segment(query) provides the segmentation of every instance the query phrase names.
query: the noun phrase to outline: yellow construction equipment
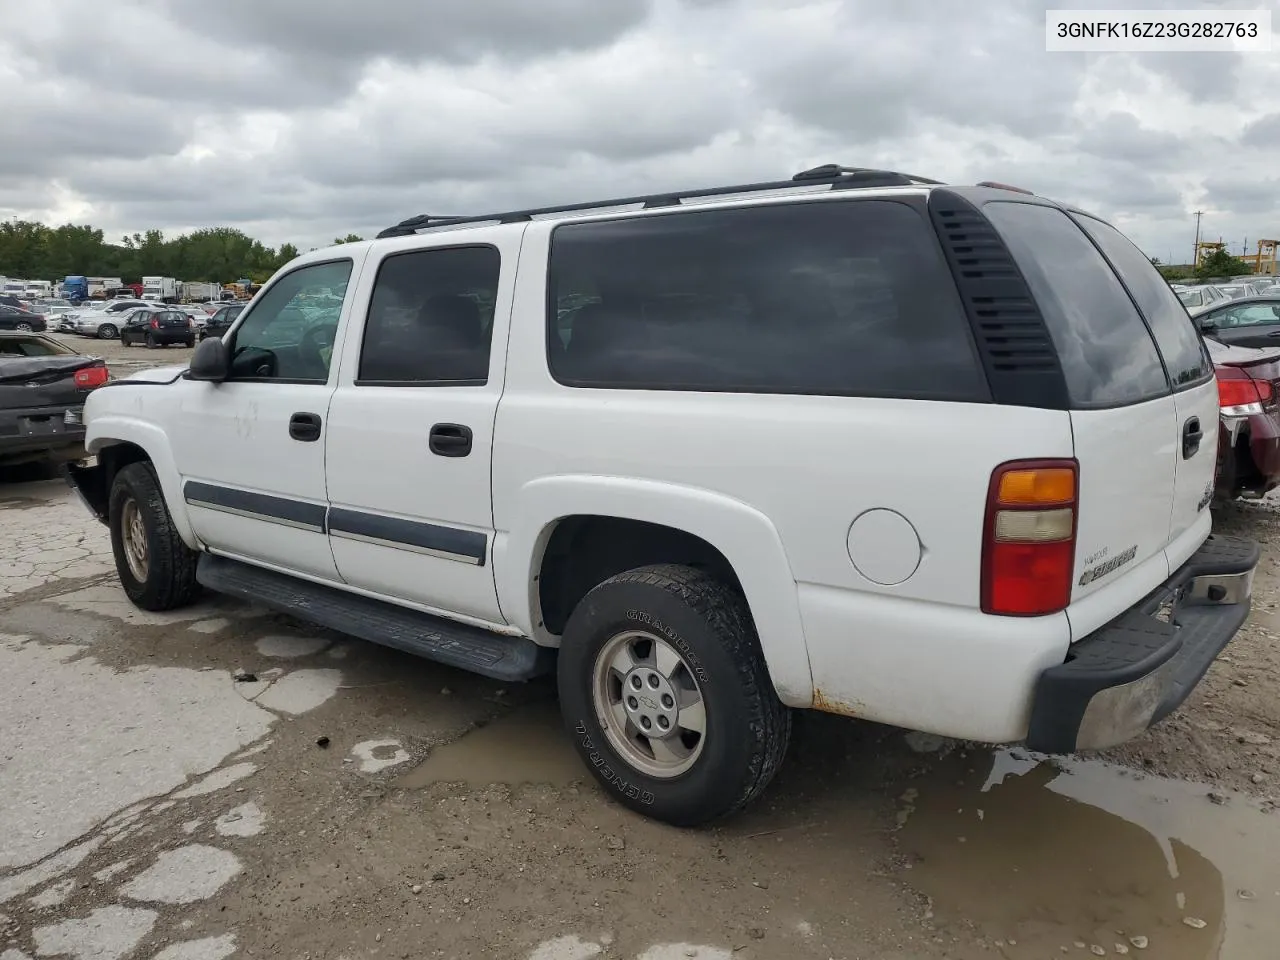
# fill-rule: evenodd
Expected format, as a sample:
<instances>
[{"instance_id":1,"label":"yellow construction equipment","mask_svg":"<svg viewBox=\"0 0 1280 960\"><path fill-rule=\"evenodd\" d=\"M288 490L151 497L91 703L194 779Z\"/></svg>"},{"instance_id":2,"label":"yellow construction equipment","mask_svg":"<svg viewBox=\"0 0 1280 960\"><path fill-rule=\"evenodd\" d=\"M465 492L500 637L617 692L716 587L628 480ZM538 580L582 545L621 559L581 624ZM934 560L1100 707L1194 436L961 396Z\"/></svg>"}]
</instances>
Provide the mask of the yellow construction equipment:
<instances>
[{"instance_id":1,"label":"yellow construction equipment","mask_svg":"<svg viewBox=\"0 0 1280 960\"><path fill-rule=\"evenodd\" d=\"M1262 239L1257 242L1257 252L1253 254L1246 254L1235 257L1249 266L1254 275L1277 276L1277 250L1280 245L1280 240ZM1197 244L1196 253L1196 265L1202 264L1206 257L1219 250L1227 249L1223 241L1202 241Z\"/></svg>"}]
</instances>

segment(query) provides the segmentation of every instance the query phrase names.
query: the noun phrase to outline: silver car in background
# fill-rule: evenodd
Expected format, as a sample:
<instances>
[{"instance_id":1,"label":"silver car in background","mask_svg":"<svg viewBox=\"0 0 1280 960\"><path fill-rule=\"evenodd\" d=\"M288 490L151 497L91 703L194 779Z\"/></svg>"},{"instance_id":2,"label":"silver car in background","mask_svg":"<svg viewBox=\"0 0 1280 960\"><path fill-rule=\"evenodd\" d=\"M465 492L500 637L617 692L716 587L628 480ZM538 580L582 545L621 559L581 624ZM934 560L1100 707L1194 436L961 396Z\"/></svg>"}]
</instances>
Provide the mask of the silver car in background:
<instances>
[{"instance_id":1,"label":"silver car in background","mask_svg":"<svg viewBox=\"0 0 1280 960\"><path fill-rule=\"evenodd\" d=\"M136 310L144 308L165 309L165 305L134 299L117 299L98 304L67 316L74 317L74 332L80 335L105 340L116 340L125 317Z\"/></svg>"}]
</instances>

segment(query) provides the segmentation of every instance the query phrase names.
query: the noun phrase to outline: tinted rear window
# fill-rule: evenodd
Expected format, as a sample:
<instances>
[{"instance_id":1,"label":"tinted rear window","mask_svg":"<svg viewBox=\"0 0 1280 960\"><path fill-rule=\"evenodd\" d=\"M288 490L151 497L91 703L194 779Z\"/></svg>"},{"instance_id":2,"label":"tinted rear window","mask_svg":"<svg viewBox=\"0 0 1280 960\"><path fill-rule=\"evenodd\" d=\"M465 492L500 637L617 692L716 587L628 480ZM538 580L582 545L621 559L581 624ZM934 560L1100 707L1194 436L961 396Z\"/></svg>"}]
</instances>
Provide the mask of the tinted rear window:
<instances>
[{"instance_id":1,"label":"tinted rear window","mask_svg":"<svg viewBox=\"0 0 1280 960\"><path fill-rule=\"evenodd\" d=\"M1129 240L1111 225L1092 217L1079 216L1078 221L1097 244L1120 277L1145 317L1166 365L1169 378L1176 389L1204 381L1213 375L1213 368L1203 343L1180 300L1147 257Z\"/></svg>"},{"instance_id":2,"label":"tinted rear window","mask_svg":"<svg viewBox=\"0 0 1280 960\"><path fill-rule=\"evenodd\" d=\"M1061 209L1040 205L1000 201L987 203L982 210L1001 235L1022 272L1040 308L1061 363L1074 407L1109 407L1151 399L1170 390L1156 345L1122 284L1085 233Z\"/></svg>"},{"instance_id":3,"label":"tinted rear window","mask_svg":"<svg viewBox=\"0 0 1280 960\"><path fill-rule=\"evenodd\" d=\"M549 368L558 381L575 386L987 400L989 393L954 286L928 222L910 206L892 201L853 200L674 213L600 223L566 224L555 229L550 253Z\"/></svg>"}]
</instances>

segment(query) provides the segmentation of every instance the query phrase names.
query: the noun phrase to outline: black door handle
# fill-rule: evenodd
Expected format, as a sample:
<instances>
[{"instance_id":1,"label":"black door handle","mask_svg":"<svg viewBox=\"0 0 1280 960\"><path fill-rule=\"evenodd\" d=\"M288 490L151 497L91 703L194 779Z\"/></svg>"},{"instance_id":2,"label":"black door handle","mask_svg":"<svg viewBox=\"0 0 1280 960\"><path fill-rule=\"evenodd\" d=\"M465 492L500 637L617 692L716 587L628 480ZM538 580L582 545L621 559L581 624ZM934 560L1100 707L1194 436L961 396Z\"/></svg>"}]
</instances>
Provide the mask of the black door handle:
<instances>
[{"instance_id":1,"label":"black door handle","mask_svg":"<svg viewBox=\"0 0 1280 960\"><path fill-rule=\"evenodd\" d=\"M300 412L292 415L289 424L289 434L291 438L304 442L313 442L320 438L322 421L319 415L311 413Z\"/></svg>"},{"instance_id":2,"label":"black door handle","mask_svg":"<svg viewBox=\"0 0 1280 960\"><path fill-rule=\"evenodd\" d=\"M439 423L432 427L429 436L429 449L436 455L447 457L466 457L472 450L473 435L470 428L459 424Z\"/></svg>"},{"instance_id":3,"label":"black door handle","mask_svg":"<svg viewBox=\"0 0 1280 960\"><path fill-rule=\"evenodd\" d=\"M1193 416L1184 423L1182 442L1182 454L1184 459L1190 459L1199 449L1203 435L1199 418Z\"/></svg>"}]
</instances>

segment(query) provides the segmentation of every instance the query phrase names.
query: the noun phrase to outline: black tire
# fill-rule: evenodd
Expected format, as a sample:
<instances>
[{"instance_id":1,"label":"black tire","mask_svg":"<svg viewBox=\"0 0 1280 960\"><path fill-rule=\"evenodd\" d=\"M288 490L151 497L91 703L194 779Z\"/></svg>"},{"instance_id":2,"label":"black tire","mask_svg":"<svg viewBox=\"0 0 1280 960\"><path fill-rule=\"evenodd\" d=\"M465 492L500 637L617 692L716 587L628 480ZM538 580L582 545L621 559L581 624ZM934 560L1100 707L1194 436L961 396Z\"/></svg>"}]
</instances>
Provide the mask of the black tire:
<instances>
[{"instance_id":1,"label":"black tire","mask_svg":"<svg viewBox=\"0 0 1280 960\"><path fill-rule=\"evenodd\" d=\"M148 333L146 337L146 347L149 349L155 349L159 346L153 334Z\"/></svg>"},{"instance_id":2,"label":"black tire","mask_svg":"<svg viewBox=\"0 0 1280 960\"><path fill-rule=\"evenodd\" d=\"M185 341L185 346L189 349L194 348L195 344L195 338L190 338Z\"/></svg>"},{"instance_id":3,"label":"black tire","mask_svg":"<svg viewBox=\"0 0 1280 960\"><path fill-rule=\"evenodd\" d=\"M108 517L112 547L119 579L126 594L135 605L148 611L165 611L188 605L199 595L200 589L195 576L198 554L187 546L176 532L152 465L144 461L127 465L116 474L110 491ZM131 570L125 551L122 522L125 506L131 499L139 509L146 536L148 562L145 581L137 579Z\"/></svg>"},{"instance_id":4,"label":"black tire","mask_svg":"<svg viewBox=\"0 0 1280 960\"><path fill-rule=\"evenodd\" d=\"M132 344L128 338L127 334L122 331L120 336L120 340L123 347L130 347Z\"/></svg>"},{"instance_id":5,"label":"black tire","mask_svg":"<svg viewBox=\"0 0 1280 960\"><path fill-rule=\"evenodd\" d=\"M98 338L104 340L114 340L119 334L119 330L114 324L105 324L98 329Z\"/></svg>"},{"instance_id":6,"label":"black tire","mask_svg":"<svg viewBox=\"0 0 1280 960\"><path fill-rule=\"evenodd\" d=\"M624 805L647 816L681 827L696 826L731 815L756 799L781 767L790 737L791 713L776 697L745 601L737 591L700 570L678 565L655 565L624 572L594 587L575 608L564 631L558 659L558 688L564 722L577 750L607 792ZM659 778L641 771L611 744L593 705L595 659L610 639L623 632L640 629L658 634L679 653L697 679L706 712L705 741L694 765L674 778Z\"/></svg>"}]
</instances>

